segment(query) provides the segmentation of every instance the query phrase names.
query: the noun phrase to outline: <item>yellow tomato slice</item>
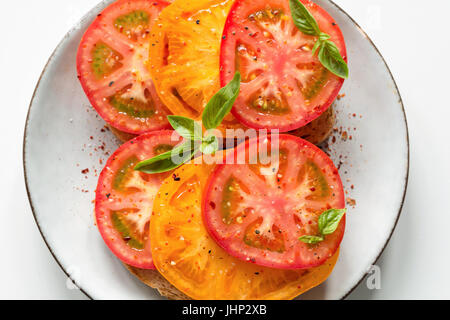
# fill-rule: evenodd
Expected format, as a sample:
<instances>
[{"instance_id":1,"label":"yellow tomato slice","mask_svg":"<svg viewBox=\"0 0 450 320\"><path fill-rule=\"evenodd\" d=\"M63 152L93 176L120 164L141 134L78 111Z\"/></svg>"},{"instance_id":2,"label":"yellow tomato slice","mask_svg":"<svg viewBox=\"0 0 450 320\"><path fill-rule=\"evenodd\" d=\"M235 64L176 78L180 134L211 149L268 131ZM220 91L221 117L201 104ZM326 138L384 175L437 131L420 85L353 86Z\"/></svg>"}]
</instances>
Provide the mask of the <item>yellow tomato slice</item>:
<instances>
[{"instance_id":1,"label":"yellow tomato slice","mask_svg":"<svg viewBox=\"0 0 450 320\"><path fill-rule=\"evenodd\" d=\"M151 246L154 263L161 275L182 292L194 299L229 299L233 300L254 299L292 299L326 280L333 268L338 258L338 252L321 266L306 270L288 270L274 269L258 266L252 263L239 260L226 253L209 235L204 225L201 210L202 197L203 191L213 167L212 165L203 165L190 164L180 167L172 176L165 180L155 199L150 229Z\"/></svg>"},{"instance_id":2,"label":"yellow tomato slice","mask_svg":"<svg viewBox=\"0 0 450 320\"><path fill-rule=\"evenodd\" d=\"M227 15L234 0L178 0L161 12L157 26L152 33L149 66L158 94L167 107L175 114L192 118L200 118L205 105L220 88L219 79L219 55L222 33ZM229 115L222 124L223 128L242 127L233 116Z\"/></svg>"}]
</instances>

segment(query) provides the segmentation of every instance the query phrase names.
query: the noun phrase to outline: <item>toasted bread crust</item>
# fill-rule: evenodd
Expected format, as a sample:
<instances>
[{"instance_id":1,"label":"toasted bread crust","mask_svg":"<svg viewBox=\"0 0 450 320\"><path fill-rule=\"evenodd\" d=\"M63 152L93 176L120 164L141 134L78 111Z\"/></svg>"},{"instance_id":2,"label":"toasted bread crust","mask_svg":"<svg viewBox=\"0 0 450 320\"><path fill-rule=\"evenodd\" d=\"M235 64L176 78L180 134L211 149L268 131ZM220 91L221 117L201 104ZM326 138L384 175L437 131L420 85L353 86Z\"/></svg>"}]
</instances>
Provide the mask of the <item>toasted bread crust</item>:
<instances>
[{"instance_id":1,"label":"toasted bread crust","mask_svg":"<svg viewBox=\"0 0 450 320\"><path fill-rule=\"evenodd\" d=\"M332 105L319 117L315 120L305 126L295 130L287 133L300 137L316 145L318 145L325 141L330 135L332 133L336 118L334 110Z\"/></svg>"},{"instance_id":2,"label":"toasted bread crust","mask_svg":"<svg viewBox=\"0 0 450 320\"><path fill-rule=\"evenodd\" d=\"M149 270L136 268L129 265L124 264L131 274L135 276L141 281L150 287L158 290L159 293L163 296L173 300L191 300L190 298L181 292L167 281L157 270Z\"/></svg>"},{"instance_id":3,"label":"toasted bread crust","mask_svg":"<svg viewBox=\"0 0 450 320\"><path fill-rule=\"evenodd\" d=\"M124 143L138 136L136 135L122 131L118 130L120 129L115 128L108 124L109 125L107 125L110 130L116 137L119 140L123 143Z\"/></svg>"}]
</instances>

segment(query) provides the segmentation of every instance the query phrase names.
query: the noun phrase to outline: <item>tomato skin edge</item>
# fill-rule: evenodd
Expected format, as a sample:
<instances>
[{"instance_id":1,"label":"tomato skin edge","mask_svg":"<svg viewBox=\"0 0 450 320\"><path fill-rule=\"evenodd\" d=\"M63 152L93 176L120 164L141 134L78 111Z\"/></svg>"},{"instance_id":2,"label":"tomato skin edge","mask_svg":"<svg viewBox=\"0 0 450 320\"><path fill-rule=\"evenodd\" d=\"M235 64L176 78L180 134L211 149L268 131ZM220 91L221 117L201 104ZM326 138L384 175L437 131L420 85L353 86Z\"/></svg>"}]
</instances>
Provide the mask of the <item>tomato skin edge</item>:
<instances>
[{"instance_id":1,"label":"tomato skin edge","mask_svg":"<svg viewBox=\"0 0 450 320\"><path fill-rule=\"evenodd\" d=\"M317 119L320 115L328 109L336 99L346 79L340 78L338 84L326 102L317 108L318 110L305 118L299 123L294 123L277 128L281 134L286 132L298 129ZM244 0L237 0L232 6L229 13L222 33L220 49L220 84L222 88L227 84L226 75L227 70L222 67L222 62L226 59L225 54L226 50L224 50L226 39L226 31L233 25L231 17ZM338 25L328 12L320 6L309 0L298 0L305 4L311 5L315 10L319 11L330 21L334 23L333 27L338 31L339 39L342 43L342 49L340 52L345 62L348 63L348 58L346 46L343 34ZM263 125L258 125L251 121L249 121L240 115L233 106L231 112L238 121L249 128L260 129L266 129L267 127Z\"/></svg>"},{"instance_id":2,"label":"tomato skin edge","mask_svg":"<svg viewBox=\"0 0 450 320\"><path fill-rule=\"evenodd\" d=\"M136 261L124 255L120 255L116 254L116 250L107 239L104 229L100 227L102 224L98 216L97 212L101 206L100 207L100 203L105 200L106 195L102 191L103 187L99 182L94 193L96 193L95 200L95 208L94 212L95 216L95 221L98 229L105 243L111 252L121 261L131 266L143 269L156 269L154 263L136 263ZM116 159L116 155L120 154L120 153L130 145L153 136L158 135L172 134L173 130L160 130L143 134L123 144L110 156L105 165L102 171L99 176L98 181L104 181L104 176L110 174L110 170L105 170L105 168L109 168Z\"/></svg>"},{"instance_id":3,"label":"tomato skin edge","mask_svg":"<svg viewBox=\"0 0 450 320\"><path fill-rule=\"evenodd\" d=\"M203 221L209 234L219 246L223 248L228 254L246 262L253 263L266 267L278 269L294 270L303 269L308 269L320 266L326 262L339 248L344 236L346 224L346 213L342 218L336 231L337 233L341 228L342 231L338 240L333 248L330 257L325 257L312 264L305 265L292 263L290 265L281 263L277 264L261 261L255 262L246 260L249 256L245 254L236 253L230 250L231 244L227 244L224 238L219 235L218 232L212 232L215 228L213 220L206 217L209 195L214 186L213 183L214 178L226 164L220 164L215 167L211 173L203 193L202 213ZM327 158L323 158L329 167L337 171L338 171L333 162L322 150L313 144L301 138L286 134L279 134L280 138L295 140L299 141L316 152L323 153ZM233 152L228 153L226 157L234 157L239 149L246 149L248 145L259 138L254 138L243 143L236 147ZM345 208L345 193L343 192L338 200L340 208ZM339 174L336 175L338 185L343 189L342 181Z\"/></svg>"}]
</instances>

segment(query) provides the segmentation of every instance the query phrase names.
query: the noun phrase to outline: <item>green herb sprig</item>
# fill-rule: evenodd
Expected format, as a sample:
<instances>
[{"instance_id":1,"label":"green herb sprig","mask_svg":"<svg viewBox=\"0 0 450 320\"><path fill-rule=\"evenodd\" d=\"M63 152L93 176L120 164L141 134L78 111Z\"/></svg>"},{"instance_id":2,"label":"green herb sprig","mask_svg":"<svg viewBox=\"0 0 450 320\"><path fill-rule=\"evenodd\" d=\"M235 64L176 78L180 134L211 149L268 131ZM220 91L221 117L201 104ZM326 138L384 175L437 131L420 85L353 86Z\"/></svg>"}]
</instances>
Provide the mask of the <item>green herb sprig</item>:
<instances>
[{"instance_id":1,"label":"green herb sprig","mask_svg":"<svg viewBox=\"0 0 450 320\"><path fill-rule=\"evenodd\" d=\"M318 56L319 60L324 67L337 76L342 78L347 79L349 74L349 70L347 64L341 55L335 43L330 40L331 36L321 31L316 20L304 5L298 0L289 0L292 18L294 23L298 29L306 35L317 36L318 38L312 50L313 56L319 49Z\"/></svg>"},{"instance_id":2,"label":"green herb sprig","mask_svg":"<svg viewBox=\"0 0 450 320\"><path fill-rule=\"evenodd\" d=\"M169 122L175 131L187 141L169 151L149 159L139 162L133 169L151 174L165 172L172 170L191 160L195 155L199 151L205 154L214 154L219 148L219 142L216 136L212 134L203 135L200 123L190 118L179 116L171 115L167 117ZM224 87L219 90L211 99L207 104L202 115L202 120L204 127L208 130L216 129L231 110L233 105L239 94L240 90L241 75L237 71L234 78Z\"/></svg>"},{"instance_id":3,"label":"green herb sprig","mask_svg":"<svg viewBox=\"0 0 450 320\"><path fill-rule=\"evenodd\" d=\"M299 238L299 240L305 243L310 244L316 244L325 240L325 236L331 234L335 232L342 218L346 212L346 209L331 209L325 211L319 216L318 223L319 235L306 235Z\"/></svg>"}]
</instances>

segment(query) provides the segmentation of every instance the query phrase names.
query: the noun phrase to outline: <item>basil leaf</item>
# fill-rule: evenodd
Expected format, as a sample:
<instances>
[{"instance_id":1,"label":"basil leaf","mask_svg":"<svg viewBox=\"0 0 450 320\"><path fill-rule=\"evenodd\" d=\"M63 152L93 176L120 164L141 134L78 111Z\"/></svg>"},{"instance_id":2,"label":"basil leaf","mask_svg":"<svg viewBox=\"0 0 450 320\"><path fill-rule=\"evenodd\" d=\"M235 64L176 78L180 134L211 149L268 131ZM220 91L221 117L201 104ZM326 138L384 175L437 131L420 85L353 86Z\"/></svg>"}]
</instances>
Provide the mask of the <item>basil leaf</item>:
<instances>
[{"instance_id":1,"label":"basil leaf","mask_svg":"<svg viewBox=\"0 0 450 320\"><path fill-rule=\"evenodd\" d=\"M240 73L236 72L232 81L222 88L213 96L204 109L202 119L204 127L208 130L217 128L220 124L226 115L230 112L235 101L239 94L241 77Z\"/></svg>"},{"instance_id":2,"label":"basil leaf","mask_svg":"<svg viewBox=\"0 0 450 320\"><path fill-rule=\"evenodd\" d=\"M310 12L307 9L299 0L290 0L289 2L291 13L293 20L294 24L296 25L299 30L308 35L317 36L321 33L317 22Z\"/></svg>"},{"instance_id":3,"label":"basil leaf","mask_svg":"<svg viewBox=\"0 0 450 320\"><path fill-rule=\"evenodd\" d=\"M316 244L323 241L324 239L323 237L317 236L312 236L306 235L308 236L303 236L299 238L299 240L305 243L310 244Z\"/></svg>"},{"instance_id":4,"label":"basil leaf","mask_svg":"<svg viewBox=\"0 0 450 320\"><path fill-rule=\"evenodd\" d=\"M200 147L200 151L204 154L212 154L216 152L219 148L219 142L216 136L212 135L206 138L205 138Z\"/></svg>"},{"instance_id":5,"label":"basil leaf","mask_svg":"<svg viewBox=\"0 0 450 320\"><path fill-rule=\"evenodd\" d=\"M316 52L319 47L321 47L322 43L323 42L317 41L316 42L313 47L312 51L312 55L315 55Z\"/></svg>"},{"instance_id":6,"label":"basil leaf","mask_svg":"<svg viewBox=\"0 0 450 320\"><path fill-rule=\"evenodd\" d=\"M318 220L318 224L319 232L323 235L327 235L331 234L336 230L338 226L340 221L346 212L346 209L331 209L326 211L321 214Z\"/></svg>"},{"instance_id":7,"label":"basil leaf","mask_svg":"<svg viewBox=\"0 0 450 320\"><path fill-rule=\"evenodd\" d=\"M197 140L201 139L202 134L202 130L200 125L192 119L180 116L170 115L167 117L169 122L174 129L176 131L183 137L190 140Z\"/></svg>"},{"instance_id":8,"label":"basil leaf","mask_svg":"<svg viewBox=\"0 0 450 320\"><path fill-rule=\"evenodd\" d=\"M194 144L190 141L179 146L169 151L149 159L140 162L134 167L134 171L135 170L150 174L166 172L174 169L178 167L192 159L198 148L192 145Z\"/></svg>"},{"instance_id":9,"label":"basil leaf","mask_svg":"<svg viewBox=\"0 0 450 320\"><path fill-rule=\"evenodd\" d=\"M314 45L312 51L313 56L318 48L320 48L318 57L323 66L331 72L341 78L347 79L349 73L348 66L342 57L336 45L330 40L330 35L327 34L320 31L317 21L304 5L298 0L289 0L292 18L294 23L299 30L305 34L314 36L318 36L318 39Z\"/></svg>"},{"instance_id":10,"label":"basil leaf","mask_svg":"<svg viewBox=\"0 0 450 320\"><path fill-rule=\"evenodd\" d=\"M327 40L322 43L319 52L318 57L323 66L334 74L342 78L347 79L349 72L348 66L342 57L337 46L331 41Z\"/></svg>"}]
</instances>

